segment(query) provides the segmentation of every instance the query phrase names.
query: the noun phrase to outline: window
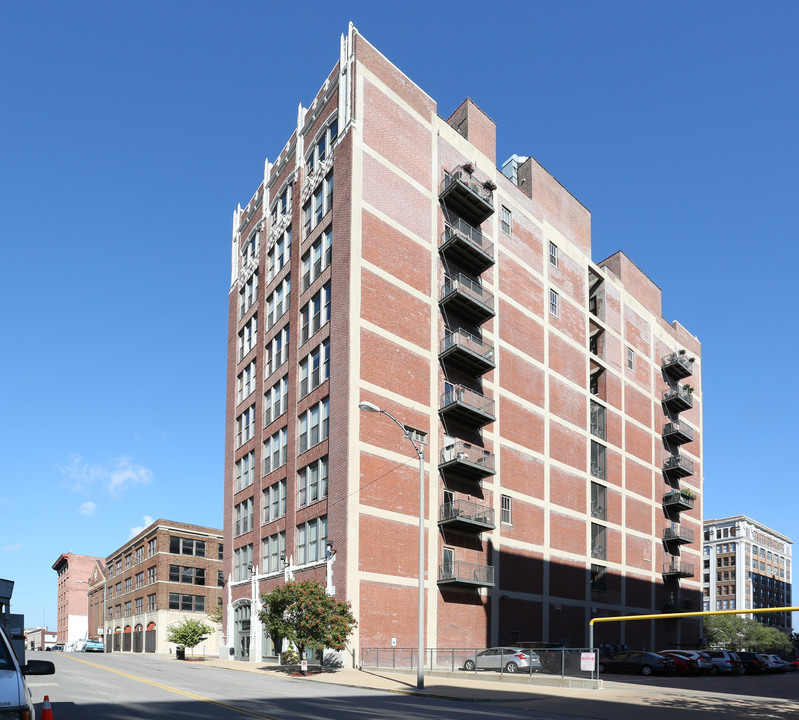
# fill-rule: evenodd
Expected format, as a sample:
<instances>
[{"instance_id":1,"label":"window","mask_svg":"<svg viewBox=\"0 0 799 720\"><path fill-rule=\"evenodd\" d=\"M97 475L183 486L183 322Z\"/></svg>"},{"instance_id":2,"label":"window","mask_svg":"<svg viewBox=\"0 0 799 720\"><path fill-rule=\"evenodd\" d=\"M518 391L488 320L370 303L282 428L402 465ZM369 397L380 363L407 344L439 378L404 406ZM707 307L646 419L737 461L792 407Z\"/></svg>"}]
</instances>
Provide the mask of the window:
<instances>
[{"instance_id":1,"label":"window","mask_svg":"<svg viewBox=\"0 0 799 720\"><path fill-rule=\"evenodd\" d=\"M236 421L236 433L237 447L242 445L253 437L255 432L255 405L252 405L239 416Z\"/></svg>"},{"instance_id":2,"label":"window","mask_svg":"<svg viewBox=\"0 0 799 720\"><path fill-rule=\"evenodd\" d=\"M559 296L557 292L553 290L550 290L549 296L550 312L554 317L559 317Z\"/></svg>"},{"instance_id":3,"label":"window","mask_svg":"<svg viewBox=\"0 0 799 720\"><path fill-rule=\"evenodd\" d=\"M143 613L143 598L141 597L135 599L135 611L134 609L135 614L139 614Z\"/></svg>"},{"instance_id":4,"label":"window","mask_svg":"<svg viewBox=\"0 0 799 720\"><path fill-rule=\"evenodd\" d=\"M606 592L607 576L606 572L607 568L603 566L592 564L591 567L591 592L600 593Z\"/></svg>"},{"instance_id":5,"label":"window","mask_svg":"<svg viewBox=\"0 0 799 720\"><path fill-rule=\"evenodd\" d=\"M150 612L156 610L156 594L152 594L147 596L147 611Z\"/></svg>"},{"instance_id":6,"label":"window","mask_svg":"<svg viewBox=\"0 0 799 720\"><path fill-rule=\"evenodd\" d=\"M246 366L242 372L237 375L237 404L242 402L246 398L255 390L256 384L256 361L254 360Z\"/></svg>"},{"instance_id":7,"label":"window","mask_svg":"<svg viewBox=\"0 0 799 720\"><path fill-rule=\"evenodd\" d=\"M253 530L254 508L253 498L251 497L234 506L234 535L239 535Z\"/></svg>"},{"instance_id":8,"label":"window","mask_svg":"<svg viewBox=\"0 0 799 720\"><path fill-rule=\"evenodd\" d=\"M272 340L266 343L266 365L265 372L266 376L277 370L288 358L289 325L287 325L279 331Z\"/></svg>"},{"instance_id":9,"label":"window","mask_svg":"<svg viewBox=\"0 0 799 720\"><path fill-rule=\"evenodd\" d=\"M331 262L332 227L329 226L315 242L303 258L302 263L302 285L301 290L305 291Z\"/></svg>"},{"instance_id":10,"label":"window","mask_svg":"<svg viewBox=\"0 0 799 720\"><path fill-rule=\"evenodd\" d=\"M126 601L124 604L124 616L129 618L132 614L132 601Z\"/></svg>"},{"instance_id":11,"label":"window","mask_svg":"<svg viewBox=\"0 0 799 720\"><path fill-rule=\"evenodd\" d=\"M599 479L606 479L606 447L592 440L591 443L591 475Z\"/></svg>"},{"instance_id":12,"label":"window","mask_svg":"<svg viewBox=\"0 0 799 720\"><path fill-rule=\"evenodd\" d=\"M259 252L259 246L260 234L256 231L246 241L242 249L242 255L243 265L247 265L248 263L257 259Z\"/></svg>"},{"instance_id":13,"label":"window","mask_svg":"<svg viewBox=\"0 0 799 720\"><path fill-rule=\"evenodd\" d=\"M506 495L501 495L501 522L507 524L511 524L512 520L511 510L512 508L512 501L511 497Z\"/></svg>"},{"instance_id":14,"label":"window","mask_svg":"<svg viewBox=\"0 0 799 720\"><path fill-rule=\"evenodd\" d=\"M188 567L175 565L170 565L169 570L169 581L174 582L201 585L205 585L205 568Z\"/></svg>"},{"instance_id":15,"label":"window","mask_svg":"<svg viewBox=\"0 0 799 720\"><path fill-rule=\"evenodd\" d=\"M271 573L278 572L283 570L283 563L280 559L285 557L285 532L280 532L262 540L262 567L265 573Z\"/></svg>"},{"instance_id":16,"label":"window","mask_svg":"<svg viewBox=\"0 0 799 720\"><path fill-rule=\"evenodd\" d=\"M224 559L224 544L220 542L221 543L218 543L217 555L217 559L221 561Z\"/></svg>"},{"instance_id":17,"label":"window","mask_svg":"<svg viewBox=\"0 0 799 720\"><path fill-rule=\"evenodd\" d=\"M275 289L268 297L266 301L266 309L265 330L267 331L273 327L277 322L289 309L290 297L290 278L288 275Z\"/></svg>"},{"instance_id":18,"label":"window","mask_svg":"<svg viewBox=\"0 0 799 720\"><path fill-rule=\"evenodd\" d=\"M194 596L185 594L169 593L169 609L188 611L205 612L205 600L204 596Z\"/></svg>"},{"instance_id":19,"label":"window","mask_svg":"<svg viewBox=\"0 0 799 720\"><path fill-rule=\"evenodd\" d=\"M141 563L144 558L144 548L145 547L141 546L134 551L135 564Z\"/></svg>"},{"instance_id":20,"label":"window","mask_svg":"<svg viewBox=\"0 0 799 720\"><path fill-rule=\"evenodd\" d=\"M252 564L253 554L253 544L234 549L233 581L238 581L245 580L250 578L250 572L249 568Z\"/></svg>"},{"instance_id":21,"label":"window","mask_svg":"<svg viewBox=\"0 0 799 720\"><path fill-rule=\"evenodd\" d=\"M265 475L284 465L287 461L287 428L283 427L275 433L265 442L263 451L264 475Z\"/></svg>"},{"instance_id":22,"label":"window","mask_svg":"<svg viewBox=\"0 0 799 720\"><path fill-rule=\"evenodd\" d=\"M240 362L255 346L257 342L257 317L255 314L245 325L238 334L238 358Z\"/></svg>"},{"instance_id":23,"label":"window","mask_svg":"<svg viewBox=\"0 0 799 720\"><path fill-rule=\"evenodd\" d=\"M206 545L205 541L195 540L174 536L170 536L170 553L176 554L193 555L199 557L205 557Z\"/></svg>"},{"instance_id":24,"label":"window","mask_svg":"<svg viewBox=\"0 0 799 720\"><path fill-rule=\"evenodd\" d=\"M310 176L325 160L329 156L338 134L338 129L337 118L333 118L323 130L319 133L314 142L308 142L308 147L311 148L306 157L307 171Z\"/></svg>"},{"instance_id":25,"label":"window","mask_svg":"<svg viewBox=\"0 0 799 720\"><path fill-rule=\"evenodd\" d=\"M591 434L603 440L606 440L606 408L602 405L592 400L590 401L590 430Z\"/></svg>"},{"instance_id":26,"label":"window","mask_svg":"<svg viewBox=\"0 0 799 720\"><path fill-rule=\"evenodd\" d=\"M606 527L596 523L591 523L591 555L593 559L606 560Z\"/></svg>"},{"instance_id":27,"label":"window","mask_svg":"<svg viewBox=\"0 0 799 720\"><path fill-rule=\"evenodd\" d=\"M124 559L125 563L125 568L126 570L131 568L132 564L132 554L127 554Z\"/></svg>"},{"instance_id":28,"label":"window","mask_svg":"<svg viewBox=\"0 0 799 720\"><path fill-rule=\"evenodd\" d=\"M122 593L122 583L121 581L116 583L115 588L115 594L118 598Z\"/></svg>"},{"instance_id":29,"label":"window","mask_svg":"<svg viewBox=\"0 0 799 720\"><path fill-rule=\"evenodd\" d=\"M301 453L314 446L328 437L329 427L329 399L325 398L315 405L299 416L299 452Z\"/></svg>"},{"instance_id":30,"label":"window","mask_svg":"<svg viewBox=\"0 0 799 720\"><path fill-rule=\"evenodd\" d=\"M247 280L239 292L240 299L239 302L239 319L243 318L247 311L254 305L257 300L258 286L258 273L256 272Z\"/></svg>"},{"instance_id":31,"label":"window","mask_svg":"<svg viewBox=\"0 0 799 720\"><path fill-rule=\"evenodd\" d=\"M327 283L320 291L314 294L309 302L302 307L301 312L301 325L300 344L303 344L325 324L330 320L330 283Z\"/></svg>"},{"instance_id":32,"label":"window","mask_svg":"<svg viewBox=\"0 0 799 720\"><path fill-rule=\"evenodd\" d=\"M315 228L332 208L333 192L333 174L332 172L327 175L322 183L317 187L312 196L303 208L303 216L305 236L307 237Z\"/></svg>"},{"instance_id":33,"label":"window","mask_svg":"<svg viewBox=\"0 0 799 720\"><path fill-rule=\"evenodd\" d=\"M557 245L550 241L549 244L549 263L555 267L558 267L559 263L559 253Z\"/></svg>"},{"instance_id":34,"label":"window","mask_svg":"<svg viewBox=\"0 0 799 720\"><path fill-rule=\"evenodd\" d=\"M329 375L330 355L330 344L328 339L309 353L299 364L299 394L300 398L305 396L328 379Z\"/></svg>"},{"instance_id":35,"label":"window","mask_svg":"<svg viewBox=\"0 0 799 720\"><path fill-rule=\"evenodd\" d=\"M326 456L314 462L299 470L297 480L297 506L300 507L307 505L327 496L328 474L328 458Z\"/></svg>"},{"instance_id":36,"label":"window","mask_svg":"<svg viewBox=\"0 0 799 720\"><path fill-rule=\"evenodd\" d=\"M262 491L263 506L262 507L262 523L265 524L286 515L286 480L281 480Z\"/></svg>"},{"instance_id":37,"label":"window","mask_svg":"<svg viewBox=\"0 0 799 720\"><path fill-rule=\"evenodd\" d=\"M140 589L144 587L144 571L135 574L135 589Z\"/></svg>"},{"instance_id":38,"label":"window","mask_svg":"<svg viewBox=\"0 0 799 720\"><path fill-rule=\"evenodd\" d=\"M288 403L288 375L285 375L269 390L265 393L264 408L264 428L287 411Z\"/></svg>"},{"instance_id":39,"label":"window","mask_svg":"<svg viewBox=\"0 0 799 720\"><path fill-rule=\"evenodd\" d=\"M252 484L255 478L255 452L251 451L238 460L236 465L235 492L238 492Z\"/></svg>"},{"instance_id":40,"label":"window","mask_svg":"<svg viewBox=\"0 0 799 720\"><path fill-rule=\"evenodd\" d=\"M278 195L272 206L270 214L272 223L276 223L279 217L281 218L291 212L292 200L293 183L287 183L287 184Z\"/></svg>"},{"instance_id":41,"label":"window","mask_svg":"<svg viewBox=\"0 0 799 720\"><path fill-rule=\"evenodd\" d=\"M594 518L604 520L606 519L606 495L607 491L606 487L598 483L592 482L591 485L591 516Z\"/></svg>"},{"instance_id":42,"label":"window","mask_svg":"<svg viewBox=\"0 0 799 720\"><path fill-rule=\"evenodd\" d=\"M157 550L157 539L152 539L147 542L148 553L148 557L152 557L156 554Z\"/></svg>"},{"instance_id":43,"label":"window","mask_svg":"<svg viewBox=\"0 0 799 720\"><path fill-rule=\"evenodd\" d=\"M267 283L271 282L282 269L290 261L291 235L290 227L278 238L267 253Z\"/></svg>"},{"instance_id":44,"label":"window","mask_svg":"<svg viewBox=\"0 0 799 720\"><path fill-rule=\"evenodd\" d=\"M133 578L129 577L124 580L125 593L127 593L131 592L132 588L132 579Z\"/></svg>"},{"instance_id":45,"label":"window","mask_svg":"<svg viewBox=\"0 0 799 720\"><path fill-rule=\"evenodd\" d=\"M628 347L627 350L627 366L629 370L634 370L634 358L635 360L634 352L632 348Z\"/></svg>"},{"instance_id":46,"label":"window","mask_svg":"<svg viewBox=\"0 0 799 720\"><path fill-rule=\"evenodd\" d=\"M512 231L512 218L511 211L507 208L503 206L501 213L501 228L504 233L510 235Z\"/></svg>"},{"instance_id":47,"label":"window","mask_svg":"<svg viewBox=\"0 0 799 720\"><path fill-rule=\"evenodd\" d=\"M154 584L156 581L156 567L154 566L147 569L147 584L150 585Z\"/></svg>"},{"instance_id":48,"label":"window","mask_svg":"<svg viewBox=\"0 0 799 720\"><path fill-rule=\"evenodd\" d=\"M297 564L300 565L317 562L325 559L327 539L327 519L324 515L323 517L312 520L297 527Z\"/></svg>"}]
</instances>

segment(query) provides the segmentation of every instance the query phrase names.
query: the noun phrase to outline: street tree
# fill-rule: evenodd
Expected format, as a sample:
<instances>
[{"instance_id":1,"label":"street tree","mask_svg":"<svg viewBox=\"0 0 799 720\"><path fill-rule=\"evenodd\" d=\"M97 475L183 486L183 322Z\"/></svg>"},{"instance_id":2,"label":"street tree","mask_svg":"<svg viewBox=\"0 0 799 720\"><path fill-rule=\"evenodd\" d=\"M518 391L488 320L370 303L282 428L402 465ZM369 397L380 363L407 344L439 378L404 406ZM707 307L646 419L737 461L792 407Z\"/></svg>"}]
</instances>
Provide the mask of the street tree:
<instances>
[{"instance_id":1,"label":"street tree","mask_svg":"<svg viewBox=\"0 0 799 720\"><path fill-rule=\"evenodd\" d=\"M329 648L338 651L345 650L347 639L357 624L348 603L328 595L323 585L316 581L290 581L276 588L269 593L261 593L261 600L264 607L259 616L278 649L285 638L295 646L301 659L307 647Z\"/></svg>"},{"instance_id":2,"label":"street tree","mask_svg":"<svg viewBox=\"0 0 799 720\"><path fill-rule=\"evenodd\" d=\"M174 624L167 627L168 632L167 641L177 644L180 647L186 647L193 650L193 648L208 637L215 630L202 621L190 618L185 618L181 623Z\"/></svg>"},{"instance_id":3,"label":"street tree","mask_svg":"<svg viewBox=\"0 0 799 720\"><path fill-rule=\"evenodd\" d=\"M720 648L734 651L739 650L775 649L788 650L792 644L791 636L781 632L776 628L764 626L754 618L746 618L741 615L719 615L704 617L704 632L708 646Z\"/></svg>"}]
</instances>

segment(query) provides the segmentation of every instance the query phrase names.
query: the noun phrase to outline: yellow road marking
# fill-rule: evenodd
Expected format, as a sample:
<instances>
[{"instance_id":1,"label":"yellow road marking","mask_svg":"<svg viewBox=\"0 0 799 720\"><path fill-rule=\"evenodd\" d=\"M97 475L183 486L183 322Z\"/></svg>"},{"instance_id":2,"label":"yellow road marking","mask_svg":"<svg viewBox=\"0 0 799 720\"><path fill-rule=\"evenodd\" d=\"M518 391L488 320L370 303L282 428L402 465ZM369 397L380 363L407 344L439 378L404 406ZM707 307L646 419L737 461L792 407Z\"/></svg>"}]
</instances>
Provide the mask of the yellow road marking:
<instances>
[{"instance_id":1,"label":"yellow road marking","mask_svg":"<svg viewBox=\"0 0 799 720\"><path fill-rule=\"evenodd\" d=\"M65 654L64 657L68 657L72 660L97 668L140 682L192 699L201 701L236 712L263 720L283 720L273 715L267 715L211 699L203 696L166 685L110 668L75 657L70 654Z\"/></svg>"}]
</instances>

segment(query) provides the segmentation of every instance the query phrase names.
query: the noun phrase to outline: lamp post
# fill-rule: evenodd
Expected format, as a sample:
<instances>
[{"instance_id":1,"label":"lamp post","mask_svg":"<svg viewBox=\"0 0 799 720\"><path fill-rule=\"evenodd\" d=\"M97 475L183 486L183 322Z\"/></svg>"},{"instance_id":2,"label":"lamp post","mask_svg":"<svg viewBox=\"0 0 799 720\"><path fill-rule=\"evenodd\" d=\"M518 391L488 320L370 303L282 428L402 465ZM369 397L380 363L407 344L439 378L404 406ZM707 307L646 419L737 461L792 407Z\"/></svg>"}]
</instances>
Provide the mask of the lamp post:
<instances>
[{"instance_id":1,"label":"lamp post","mask_svg":"<svg viewBox=\"0 0 799 720\"><path fill-rule=\"evenodd\" d=\"M407 428L388 412L367 401L363 401L359 403L360 411L380 413L391 419L402 431L405 436L412 444L419 460L419 524L418 587L418 631L417 644L418 648L417 671L417 689L424 689L424 544L424 446L415 440Z\"/></svg>"}]
</instances>

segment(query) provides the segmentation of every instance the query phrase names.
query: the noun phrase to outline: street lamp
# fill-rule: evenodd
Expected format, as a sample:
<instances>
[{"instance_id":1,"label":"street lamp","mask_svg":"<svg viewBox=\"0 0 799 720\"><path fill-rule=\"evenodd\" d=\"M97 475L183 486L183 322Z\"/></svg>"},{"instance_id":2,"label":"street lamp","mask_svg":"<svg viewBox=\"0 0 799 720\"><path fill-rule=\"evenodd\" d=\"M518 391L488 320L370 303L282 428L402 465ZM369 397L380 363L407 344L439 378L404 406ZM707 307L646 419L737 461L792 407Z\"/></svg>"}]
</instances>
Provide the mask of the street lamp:
<instances>
[{"instance_id":1,"label":"street lamp","mask_svg":"<svg viewBox=\"0 0 799 720\"><path fill-rule=\"evenodd\" d=\"M424 689L424 537L424 446L415 440L411 432L390 413L367 401L363 401L358 404L361 411L379 413L388 417L400 428L405 436L412 444L419 460L419 552L418 561L419 565L418 572L418 633L417 642L418 648L417 671L417 689Z\"/></svg>"}]
</instances>

